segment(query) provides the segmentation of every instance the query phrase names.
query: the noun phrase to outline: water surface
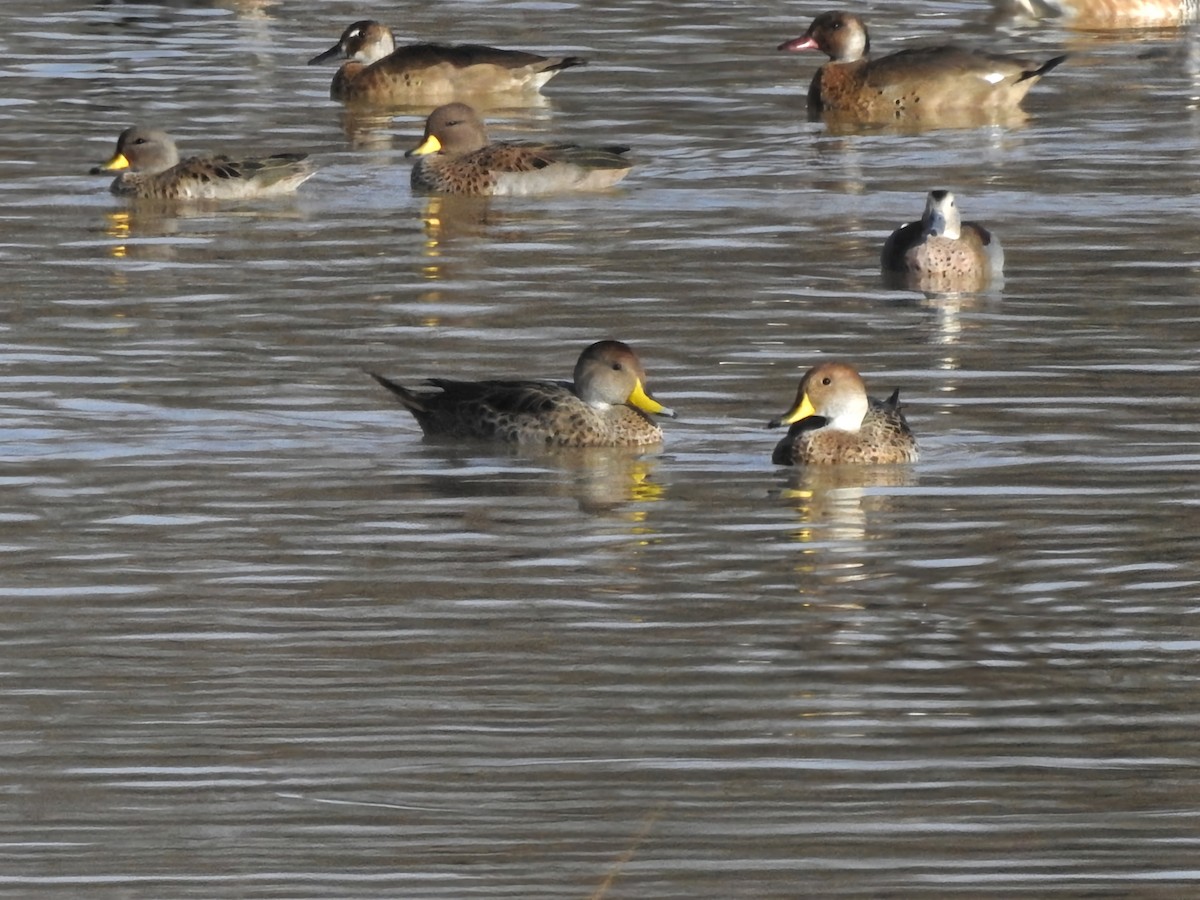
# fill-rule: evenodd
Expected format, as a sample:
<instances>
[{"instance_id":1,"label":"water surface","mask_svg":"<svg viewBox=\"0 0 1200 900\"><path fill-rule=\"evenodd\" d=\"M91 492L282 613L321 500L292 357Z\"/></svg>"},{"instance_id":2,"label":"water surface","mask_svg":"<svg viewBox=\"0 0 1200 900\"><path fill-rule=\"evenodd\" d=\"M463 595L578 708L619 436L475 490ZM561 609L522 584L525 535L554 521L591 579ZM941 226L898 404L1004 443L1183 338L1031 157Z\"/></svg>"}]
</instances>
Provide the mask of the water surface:
<instances>
[{"instance_id":1,"label":"water surface","mask_svg":"<svg viewBox=\"0 0 1200 900\"><path fill-rule=\"evenodd\" d=\"M818 59L773 51L815 11L782 4L450 3L404 10L405 34L588 55L593 64L555 78L540 105L487 111L495 137L551 136L632 144L639 165L619 190L594 196L460 203L411 196L403 151L417 142L423 111L352 117L326 97L332 70L304 65L353 19L387 13L354 3L50 4L13 0L4 10L6 100L0 107L0 251L6 279L0 362L6 507L1 522L7 813L0 817L0 894L144 897L407 897L1188 896L1199 879L1197 714L1197 344L1197 71L1190 32L1097 37L993 21L983 4L955 2L870 9L877 50L952 34L998 49L1073 56L1031 93L1021 127L835 134L804 117L803 94ZM364 369L412 382L431 375L566 377L581 347L611 336L638 348L657 396L681 413L659 451L534 455L431 445ZM803 369L833 355L854 361L879 395L899 385L924 453L919 465L877 472L796 472L771 466L768 420L788 407ZM179 210L128 207L85 174L133 121L166 127L186 150L309 150L322 169L292 200ZM884 289L876 265L884 236L919 212L930 187L952 187L965 213L998 232L1009 257L1003 292L940 299Z\"/></svg>"}]
</instances>

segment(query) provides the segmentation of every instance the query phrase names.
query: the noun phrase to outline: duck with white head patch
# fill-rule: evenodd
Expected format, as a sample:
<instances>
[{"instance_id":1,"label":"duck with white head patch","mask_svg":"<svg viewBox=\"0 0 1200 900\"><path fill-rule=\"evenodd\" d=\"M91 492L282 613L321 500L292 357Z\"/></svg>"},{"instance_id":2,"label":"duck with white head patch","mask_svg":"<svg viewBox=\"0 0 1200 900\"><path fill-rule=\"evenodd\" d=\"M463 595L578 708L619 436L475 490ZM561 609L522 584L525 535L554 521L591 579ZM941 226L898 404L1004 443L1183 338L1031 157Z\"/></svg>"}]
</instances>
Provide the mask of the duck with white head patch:
<instances>
[{"instance_id":1,"label":"duck with white head patch","mask_svg":"<svg viewBox=\"0 0 1200 900\"><path fill-rule=\"evenodd\" d=\"M812 80L808 95L809 108L814 114L829 113L869 122L888 122L955 112L997 114L1016 110L1030 87L1067 57L1058 56L1044 62L950 45L910 49L874 59L869 57L870 41L866 25L858 15L836 11L819 14L802 37L780 43L778 50L793 51L816 49L826 54L831 61L821 66Z\"/></svg>"},{"instance_id":2,"label":"duck with white head patch","mask_svg":"<svg viewBox=\"0 0 1200 900\"><path fill-rule=\"evenodd\" d=\"M768 427L790 426L788 433L777 445L771 460L778 465L913 463L918 457L916 441L900 409L898 388L885 402L869 398L861 375L846 362L830 361L811 367L801 380L794 404L787 412L771 421Z\"/></svg>"},{"instance_id":3,"label":"duck with white head patch","mask_svg":"<svg viewBox=\"0 0 1200 900\"><path fill-rule=\"evenodd\" d=\"M881 256L881 268L888 285L932 292L970 292L1000 287L1003 276L1004 253L999 240L991 231L976 222L962 221L955 195L947 189L929 191L922 219L897 228L885 242Z\"/></svg>"},{"instance_id":4,"label":"duck with white head patch","mask_svg":"<svg viewBox=\"0 0 1200 900\"><path fill-rule=\"evenodd\" d=\"M334 58L346 59L331 82L331 98L352 104L381 105L447 101L462 96L537 90L560 71L585 64L586 60L576 56L547 56L474 44L451 45L426 43L411 44L397 48L390 28L377 21L361 20L348 26L336 44L309 60L310 66Z\"/></svg>"}]
</instances>

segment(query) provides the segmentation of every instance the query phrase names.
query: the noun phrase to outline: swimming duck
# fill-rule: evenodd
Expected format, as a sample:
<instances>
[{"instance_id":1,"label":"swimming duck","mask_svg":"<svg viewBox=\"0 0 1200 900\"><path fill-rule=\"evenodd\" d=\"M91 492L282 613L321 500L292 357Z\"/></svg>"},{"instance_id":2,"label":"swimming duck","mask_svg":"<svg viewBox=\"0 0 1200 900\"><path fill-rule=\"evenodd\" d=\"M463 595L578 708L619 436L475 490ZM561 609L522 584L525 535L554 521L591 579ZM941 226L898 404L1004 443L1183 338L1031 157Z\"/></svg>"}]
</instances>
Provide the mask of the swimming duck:
<instances>
[{"instance_id":1,"label":"swimming duck","mask_svg":"<svg viewBox=\"0 0 1200 900\"><path fill-rule=\"evenodd\" d=\"M113 171L121 172L110 185L115 195L145 199L170 200L208 199L227 200L271 197L293 192L302 183L313 175L315 170L306 162L307 154L295 153L237 159L222 155L193 157L180 161L174 141L163 131L136 127L125 128L118 139L115 153L109 161L92 169L91 174Z\"/></svg>"},{"instance_id":2,"label":"swimming duck","mask_svg":"<svg viewBox=\"0 0 1200 900\"><path fill-rule=\"evenodd\" d=\"M521 51L507 50L478 45L413 44L396 49L391 29L377 21L361 20L349 26L335 45L309 60L311 66L335 57L347 59L333 78L330 92L333 99L353 103L403 103L418 100L448 100L461 95L538 89L561 70L586 64L586 59L575 56L546 57Z\"/></svg>"},{"instance_id":3,"label":"swimming duck","mask_svg":"<svg viewBox=\"0 0 1200 900\"><path fill-rule=\"evenodd\" d=\"M868 397L864 383L856 370L847 363L831 361L812 366L801 380L794 405L788 412L770 422L768 427L791 426L787 435L774 449L771 461L780 465L815 464L842 464L913 463L918 457L916 442L900 409L898 388L885 402Z\"/></svg>"},{"instance_id":4,"label":"swimming duck","mask_svg":"<svg viewBox=\"0 0 1200 900\"><path fill-rule=\"evenodd\" d=\"M513 380L464 381L436 378L425 382L440 390L418 393L377 374L369 373L381 385L391 391L414 416L427 437L480 439L527 446L560 447L638 446L661 443L664 434L647 414L675 417L674 411L663 406L645 391L645 372L635 352L625 343L606 339L584 349L576 364L572 382Z\"/></svg>"},{"instance_id":5,"label":"swimming duck","mask_svg":"<svg viewBox=\"0 0 1200 900\"><path fill-rule=\"evenodd\" d=\"M1200 4L1195 0L997 0L996 5L1001 12L1036 19L1056 19L1075 29L1090 31L1101 31L1146 28L1175 28L1195 23L1200 16Z\"/></svg>"},{"instance_id":6,"label":"swimming duck","mask_svg":"<svg viewBox=\"0 0 1200 900\"><path fill-rule=\"evenodd\" d=\"M831 59L815 73L808 94L809 110L845 115L873 122L901 120L908 116L932 116L947 112L1000 113L1016 110L1027 92L1040 78L1064 61L1065 55L1039 63L1015 56L984 52L951 45L909 49L875 59L868 58L870 43L866 25L858 15L836 11L819 14L803 36L781 43L777 49L787 51L818 49Z\"/></svg>"},{"instance_id":7,"label":"swimming duck","mask_svg":"<svg viewBox=\"0 0 1200 900\"><path fill-rule=\"evenodd\" d=\"M419 158L412 171L411 184L415 190L476 196L533 195L565 191L584 191L605 189L619 182L630 170L632 163L623 156L630 148L622 146L587 147L563 143L511 142L489 143L483 121L472 107L462 103L452 103L437 108L428 116L422 142L405 155Z\"/></svg>"},{"instance_id":8,"label":"swimming duck","mask_svg":"<svg viewBox=\"0 0 1200 900\"><path fill-rule=\"evenodd\" d=\"M928 193L924 212L920 221L911 222L894 231L885 242L881 256L881 267L887 280L918 290L939 291L980 291L1002 276L1004 254L998 238L978 223L962 221L953 192L946 190L933 190Z\"/></svg>"}]
</instances>

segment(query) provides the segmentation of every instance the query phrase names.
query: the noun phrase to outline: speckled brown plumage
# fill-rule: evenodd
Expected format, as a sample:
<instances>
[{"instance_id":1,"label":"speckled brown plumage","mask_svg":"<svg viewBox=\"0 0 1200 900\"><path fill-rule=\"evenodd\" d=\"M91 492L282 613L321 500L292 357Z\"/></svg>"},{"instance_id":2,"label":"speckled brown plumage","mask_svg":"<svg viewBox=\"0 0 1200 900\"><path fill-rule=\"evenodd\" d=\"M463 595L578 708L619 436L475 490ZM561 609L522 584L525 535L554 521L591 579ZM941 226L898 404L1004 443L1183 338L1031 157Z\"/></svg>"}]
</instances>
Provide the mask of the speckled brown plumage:
<instances>
[{"instance_id":1,"label":"speckled brown plumage","mask_svg":"<svg viewBox=\"0 0 1200 900\"><path fill-rule=\"evenodd\" d=\"M437 391L413 391L372 372L372 377L398 397L412 413L428 438L483 440L526 446L561 447L641 446L662 442L662 432L647 413L674 417L674 413L649 396L644 389L645 374L636 355L625 343L603 340L585 349L576 364L573 382L517 380L463 381L437 378L426 380Z\"/></svg>"},{"instance_id":2,"label":"speckled brown plumage","mask_svg":"<svg viewBox=\"0 0 1200 900\"><path fill-rule=\"evenodd\" d=\"M633 164L623 156L629 148L621 146L589 147L571 144L523 142L489 143L483 121L469 105L454 102L435 109L428 118L422 142L406 155L418 157L410 177L414 190L475 196L532 195L569 191L601 190L612 186L625 177Z\"/></svg>"},{"instance_id":3,"label":"speckled brown plumage","mask_svg":"<svg viewBox=\"0 0 1200 900\"><path fill-rule=\"evenodd\" d=\"M939 293L983 291L1002 279L1004 256L1000 241L988 229L977 223L961 221L955 197L946 189L929 192L922 219L902 226L894 231L884 244L881 255L881 267L888 285Z\"/></svg>"},{"instance_id":4,"label":"speckled brown plumage","mask_svg":"<svg viewBox=\"0 0 1200 900\"><path fill-rule=\"evenodd\" d=\"M770 428L790 424L789 432L775 447L771 461L780 465L842 464L890 464L915 462L918 457L916 441L900 409L898 388L886 402L868 398L862 379L854 368L842 362L826 362L813 367L802 378L794 406L788 412L769 423Z\"/></svg>"},{"instance_id":5,"label":"speckled brown plumage","mask_svg":"<svg viewBox=\"0 0 1200 900\"><path fill-rule=\"evenodd\" d=\"M109 187L114 194L140 199L177 201L199 199L228 200L270 197L294 192L298 186L313 175L315 170L307 161L307 154L293 153L236 159L223 155L194 157L180 161L173 139L160 130L130 127L119 136L115 153L108 162L93 169L93 174L110 171L121 171Z\"/></svg>"},{"instance_id":6,"label":"speckled brown plumage","mask_svg":"<svg viewBox=\"0 0 1200 900\"><path fill-rule=\"evenodd\" d=\"M817 17L803 37L781 43L780 50L818 49L831 58L814 75L808 94L809 108L816 113L831 113L868 122L884 122L956 112L999 113L1016 110L1027 92L1040 78L1067 58L1061 55L1040 64L1017 56L985 52L951 45L904 50L878 59L867 58L870 46L867 28L860 17L846 12L826 12Z\"/></svg>"},{"instance_id":7,"label":"speckled brown plumage","mask_svg":"<svg viewBox=\"0 0 1200 900\"><path fill-rule=\"evenodd\" d=\"M560 71L587 63L584 59L574 56L548 57L522 51L501 49L475 44L414 44L396 48L391 30L379 22L364 20L352 24L343 33L337 44L309 61L310 66L335 57L348 59L334 76L330 92L333 99L354 104L388 104L443 101L462 96L538 89Z\"/></svg>"}]
</instances>

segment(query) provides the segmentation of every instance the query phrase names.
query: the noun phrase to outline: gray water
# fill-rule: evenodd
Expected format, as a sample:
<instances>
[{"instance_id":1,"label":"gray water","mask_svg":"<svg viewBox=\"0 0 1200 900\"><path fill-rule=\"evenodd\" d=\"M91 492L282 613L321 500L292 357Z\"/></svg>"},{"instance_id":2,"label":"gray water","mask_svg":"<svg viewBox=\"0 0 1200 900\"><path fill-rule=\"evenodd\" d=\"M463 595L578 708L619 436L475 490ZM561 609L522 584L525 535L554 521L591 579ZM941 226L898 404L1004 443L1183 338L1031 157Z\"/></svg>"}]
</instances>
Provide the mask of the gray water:
<instances>
[{"instance_id":1,"label":"gray water","mask_svg":"<svg viewBox=\"0 0 1200 900\"><path fill-rule=\"evenodd\" d=\"M805 119L802 97L818 59L773 51L819 11L781 3L488 3L457 0L399 10L352 3L75 4L9 0L3 6L0 200L3 555L0 895L18 897L708 898L1018 896L1188 897L1200 881L1198 426L1197 64L1192 32L1097 37L992 20L981 1L870 8L877 50L953 35L1001 50L1073 55L1030 93L1024 126L837 134ZM630 143L638 165L620 189L596 195L454 204L410 195L404 151L418 141L424 110L350 117L326 96L333 69L306 66L351 20L388 16L405 38L469 40L591 57L550 84L540 105L487 111L493 135ZM430 375L566 377L583 345L610 336L637 347L657 397L680 412L661 451L537 455L431 445L365 369L412 383ZM768 420L788 407L804 369L830 356L853 360L877 395L899 386L924 454L919 465L872 472L797 472L772 466ZM86 173L133 121L167 128L185 152L309 150L322 168L294 199L177 210L129 207ZM931 297L883 288L876 263L886 233L918 215L931 187L954 188L965 213L1001 235L1008 257L1004 290L981 296Z\"/></svg>"}]
</instances>

